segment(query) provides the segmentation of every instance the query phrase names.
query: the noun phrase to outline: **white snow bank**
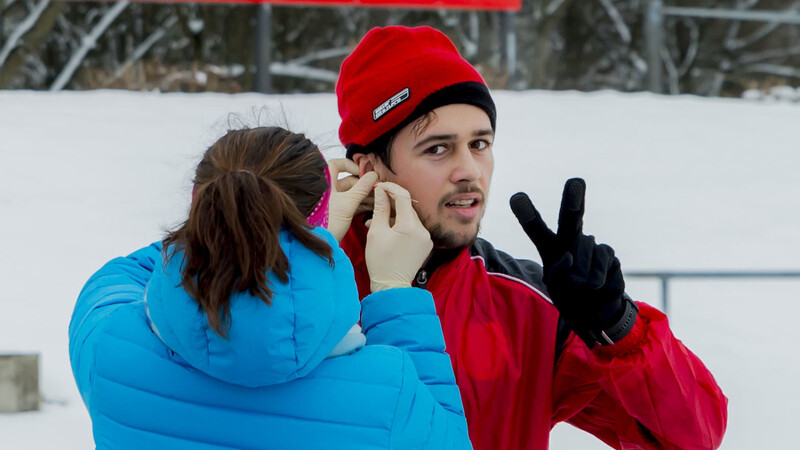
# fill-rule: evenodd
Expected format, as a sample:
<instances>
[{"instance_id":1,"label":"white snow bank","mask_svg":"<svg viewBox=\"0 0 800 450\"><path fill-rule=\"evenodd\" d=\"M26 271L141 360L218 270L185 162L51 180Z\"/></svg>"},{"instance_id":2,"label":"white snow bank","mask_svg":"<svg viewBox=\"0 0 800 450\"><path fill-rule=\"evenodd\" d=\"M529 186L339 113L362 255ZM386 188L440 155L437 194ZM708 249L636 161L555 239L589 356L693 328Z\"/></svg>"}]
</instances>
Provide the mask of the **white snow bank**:
<instances>
[{"instance_id":1,"label":"white snow bank","mask_svg":"<svg viewBox=\"0 0 800 450\"><path fill-rule=\"evenodd\" d=\"M186 212L192 170L203 150L224 131L230 111L249 117L265 112L297 131L305 131L332 156L339 155L335 98L331 95L299 95L293 96L152 94L108 91L49 93L0 91L0 306L0 351L33 351L42 353L41 386L46 403L40 412L0 416L0 447L14 449L84 449L92 447L90 423L73 382L67 355L67 327L74 301L85 280L105 262L161 238L164 227L177 223ZM508 209L507 198L519 189L527 191L550 225L555 225L563 182L569 177L582 176L588 181L586 230L616 248L625 269L800 269L800 188L798 138L800 105L614 93L497 92L498 134L495 145L496 168L483 236L518 257L539 258ZM800 279L785 281L673 281L671 314L674 332L707 363L732 402L724 449L789 448L797 445L791 432L800 413L800 366L795 329L800 310L796 295ZM552 449L606 448L592 437L565 425L555 428ZM659 304L657 282L628 280L628 291L636 298ZM264 117L261 124L276 123Z\"/></svg>"}]
</instances>

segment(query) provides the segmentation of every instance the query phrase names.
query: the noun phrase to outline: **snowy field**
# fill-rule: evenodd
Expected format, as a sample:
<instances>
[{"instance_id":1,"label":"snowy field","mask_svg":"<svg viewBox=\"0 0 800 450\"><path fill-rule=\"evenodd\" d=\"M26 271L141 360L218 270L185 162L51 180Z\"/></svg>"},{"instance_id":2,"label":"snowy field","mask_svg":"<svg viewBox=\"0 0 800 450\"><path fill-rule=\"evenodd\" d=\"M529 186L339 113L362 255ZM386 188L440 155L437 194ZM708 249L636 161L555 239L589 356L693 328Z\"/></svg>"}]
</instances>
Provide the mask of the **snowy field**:
<instances>
[{"instance_id":1,"label":"snowy field","mask_svg":"<svg viewBox=\"0 0 800 450\"><path fill-rule=\"evenodd\" d=\"M67 327L76 296L87 278L106 261L160 239L165 228L175 224L187 213L192 170L203 150L226 130L229 112L239 113L247 123L286 124L317 141L329 157L343 154L337 143L338 118L333 95L262 96L258 95L167 95L122 92L44 93L0 92L0 352L40 352L43 409L39 412L0 416L0 449L91 449L91 424L72 380L67 351ZM625 270L688 269L763 270L800 270L800 105L729 100L602 93L497 92L499 130L495 145L496 170L482 236L518 257L539 258L506 205L510 194L525 189L551 225L555 224L564 180L578 175L587 179L586 231L615 247ZM722 448L732 450L800 448L794 431L800 418L800 364L796 329L800 312L800 279L782 280L673 281L671 319L675 334L705 361L730 399L728 431ZM607 447L570 425L558 425L552 434L551 449L599 449ZM628 292L637 299L660 304L658 282L628 279Z\"/></svg>"}]
</instances>

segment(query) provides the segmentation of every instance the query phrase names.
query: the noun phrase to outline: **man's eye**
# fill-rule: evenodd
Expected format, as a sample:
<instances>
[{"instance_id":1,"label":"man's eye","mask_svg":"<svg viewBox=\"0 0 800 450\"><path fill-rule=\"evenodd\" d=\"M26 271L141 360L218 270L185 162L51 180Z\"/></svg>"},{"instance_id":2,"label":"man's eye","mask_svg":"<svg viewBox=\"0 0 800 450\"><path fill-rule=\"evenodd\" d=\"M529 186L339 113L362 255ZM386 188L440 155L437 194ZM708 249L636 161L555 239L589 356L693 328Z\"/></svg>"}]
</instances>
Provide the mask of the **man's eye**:
<instances>
[{"instance_id":1,"label":"man's eye","mask_svg":"<svg viewBox=\"0 0 800 450\"><path fill-rule=\"evenodd\" d=\"M430 147L426 149L426 153L431 154L438 155L444 153L447 149L446 145L440 144L439 145L435 145Z\"/></svg>"},{"instance_id":2,"label":"man's eye","mask_svg":"<svg viewBox=\"0 0 800 450\"><path fill-rule=\"evenodd\" d=\"M477 140L472 142L471 144L471 148L478 150L484 150L488 148L490 144L488 141L484 140L480 139L482 140Z\"/></svg>"}]
</instances>

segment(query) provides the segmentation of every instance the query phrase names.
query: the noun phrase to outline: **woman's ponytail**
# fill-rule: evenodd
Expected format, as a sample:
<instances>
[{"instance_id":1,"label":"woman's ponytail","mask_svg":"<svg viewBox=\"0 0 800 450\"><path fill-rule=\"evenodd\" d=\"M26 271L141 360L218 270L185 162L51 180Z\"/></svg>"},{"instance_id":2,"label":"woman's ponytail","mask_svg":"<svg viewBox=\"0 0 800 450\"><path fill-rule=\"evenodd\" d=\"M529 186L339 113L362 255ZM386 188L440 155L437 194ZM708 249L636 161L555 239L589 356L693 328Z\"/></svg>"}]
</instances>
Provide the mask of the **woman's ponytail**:
<instances>
[{"instance_id":1,"label":"woman's ponytail","mask_svg":"<svg viewBox=\"0 0 800 450\"><path fill-rule=\"evenodd\" d=\"M290 263L279 244L281 229L287 229L304 245L332 263L332 250L326 242L309 231L313 228L306 221L308 205L315 205L327 188L324 172L325 163L315 146L301 135L294 134L280 128L259 128L231 131L210 148L198 167L192 204L188 219L180 228L168 234L164 241L164 248L183 251L181 284L206 313L210 327L224 337L230 324L230 298L233 293L245 291L271 305L272 292L267 277L267 272L273 272L281 282L288 282Z\"/></svg>"}]
</instances>

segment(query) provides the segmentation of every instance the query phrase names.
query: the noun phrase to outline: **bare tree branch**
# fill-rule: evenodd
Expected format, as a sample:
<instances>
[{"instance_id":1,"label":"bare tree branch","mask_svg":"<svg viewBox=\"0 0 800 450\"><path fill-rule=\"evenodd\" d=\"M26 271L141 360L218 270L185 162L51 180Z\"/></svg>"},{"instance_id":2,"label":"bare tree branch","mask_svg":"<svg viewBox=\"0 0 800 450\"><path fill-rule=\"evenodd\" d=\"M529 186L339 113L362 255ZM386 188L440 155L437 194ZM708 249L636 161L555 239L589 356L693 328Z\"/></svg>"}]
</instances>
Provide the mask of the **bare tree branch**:
<instances>
[{"instance_id":1,"label":"bare tree branch","mask_svg":"<svg viewBox=\"0 0 800 450\"><path fill-rule=\"evenodd\" d=\"M336 10L339 14L347 31L352 34L356 32L357 28L357 22L354 17L354 11L359 10L356 8L352 8L349 7L345 8L336 8Z\"/></svg>"},{"instance_id":2,"label":"bare tree branch","mask_svg":"<svg viewBox=\"0 0 800 450\"><path fill-rule=\"evenodd\" d=\"M744 37L731 39L726 42L726 49L730 51L740 50L754 44L759 41L768 36L774 31L779 28L782 24L778 23L766 23L749 35ZM792 5L782 11L785 13L792 13L800 10L800 3L795 1Z\"/></svg>"},{"instance_id":3,"label":"bare tree branch","mask_svg":"<svg viewBox=\"0 0 800 450\"><path fill-rule=\"evenodd\" d=\"M463 57L469 60L476 57L478 53L478 44L480 37L480 22L477 14L472 10L468 15L468 33L465 33L463 29L459 28L459 41L461 44Z\"/></svg>"},{"instance_id":4,"label":"bare tree branch","mask_svg":"<svg viewBox=\"0 0 800 450\"><path fill-rule=\"evenodd\" d=\"M334 83L337 81L338 73L328 70L292 64L288 64L277 62L270 63L270 70L272 74L291 77Z\"/></svg>"},{"instance_id":5,"label":"bare tree branch","mask_svg":"<svg viewBox=\"0 0 800 450\"><path fill-rule=\"evenodd\" d=\"M480 19L476 11L470 11L468 18L468 22L469 36L471 40L475 42L479 41L480 37Z\"/></svg>"},{"instance_id":6,"label":"bare tree branch","mask_svg":"<svg viewBox=\"0 0 800 450\"><path fill-rule=\"evenodd\" d=\"M757 5L760 1L761 0L738 0L737 3L736 8L744 10L745 9L750 9Z\"/></svg>"},{"instance_id":7,"label":"bare tree branch","mask_svg":"<svg viewBox=\"0 0 800 450\"><path fill-rule=\"evenodd\" d=\"M40 80L40 83L43 85L47 77L48 71L47 67L42 61L38 54L36 55L31 54L27 56L25 63L26 68L28 68L30 75L29 75L31 79Z\"/></svg>"},{"instance_id":8,"label":"bare tree branch","mask_svg":"<svg viewBox=\"0 0 800 450\"><path fill-rule=\"evenodd\" d=\"M613 3L609 0L598 0L605 10L607 14L612 21L618 34L619 34L623 42L630 45L632 39L630 30L624 21L619 11Z\"/></svg>"},{"instance_id":9,"label":"bare tree branch","mask_svg":"<svg viewBox=\"0 0 800 450\"><path fill-rule=\"evenodd\" d=\"M688 72L697 56L699 45L699 29L695 21L687 18L683 20L689 29L689 37L690 41L686 51L685 57L684 57L678 70L679 76L682 77Z\"/></svg>"},{"instance_id":10,"label":"bare tree branch","mask_svg":"<svg viewBox=\"0 0 800 450\"><path fill-rule=\"evenodd\" d=\"M161 27L154 32L134 50L122 65L118 68L110 79L104 83L104 87L108 86L119 78L126 72L147 53L151 47L165 36L167 31L173 27L177 22L177 16L171 15L168 18Z\"/></svg>"},{"instance_id":11,"label":"bare tree branch","mask_svg":"<svg viewBox=\"0 0 800 450\"><path fill-rule=\"evenodd\" d=\"M666 47L662 47L660 52L661 58L664 63L668 77L668 82L670 94L675 95L680 94L679 83L679 74L674 62L667 48Z\"/></svg>"},{"instance_id":12,"label":"bare tree branch","mask_svg":"<svg viewBox=\"0 0 800 450\"><path fill-rule=\"evenodd\" d=\"M637 72L641 74L646 74L648 69L647 63L635 50L631 50L628 55L628 56L631 61L632 65Z\"/></svg>"},{"instance_id":13,"label":"bare tree branch","mask_svg":"<svg viewBox=\"0 0 800 450\"><path fill-rule=\"evenodd\" d=\"M0 67L2 67L8 57L14 49L18 46L21 39L26 33L32 29L50 3L50 0L41 0L30 12L28 16L13 30L7 41L0 50Z\"/></svg>"},{"instance_id":14,"label":"bare tree branch","mask_svg":"<svg viewBox=\"0 0 800 450\"><path fill-rule=\"evenodd\" d=\"M532 12L531 16L535 24L537 22L542 18L543 14L543 10L544 6L543 2L533 2L532 8Z\"/></svg>"},{"instance_id":15,"label":"bare tree branch","mask_svg":"<svg viewBox=\"0 0 800 450\"><path fill-rule=\"evenodd\" d=\"M303 56L286 62L287 65L303 65L311 62L344 56L348 55L353 49L348 46L346 47L342 47L322 50L310 53Z\"/></svg>"},{"instance_id":16,"label":"bare tree branch","mask_svg":"<svg viewBox=\"0 0 800 450\"><path fill-rule=\"evenodd\" d=\"M709 95L713 97L719 96L722 87L726 79L725 73L720 72L716 72L712 81L711 86L709 90Z\"/></svg>"},{"instance_id":17,"label":"bare tree branch","mask_svg":"<svg viewBox=\"0 0 800 450\"><path fill-rule=\"evenodd\" d=\"M50 89L52 91L60 91L69 81L86 55L96 44L97 40L130 3L128 0L124 0L114 4L111 8L108 9L98 24L92 30L89 34L82 39L82 45L73 55L54 82Z\"/></svg>"},{"instance_id":18,"label":"bare tree branch","mask_svg":"<svg viewBox=\"0 0 800 450\"><path fill-rule=\"evenodd\" d=\"M762 63L760 64L755 64L745 67L743 71L750 73L759 73L791 78L800 78L800 69L794 67L774 64Z\"/></svg>"},{"instance_id":19,"label":"bare tree branch","mask_svg":"<svg viewBox=\"0 0 800 450\"><path fill-rule=\"evenodd\" d=\"M436 13L444 25L451 28L459 25L460 19L458 15L449 10L437 9Z\"/></svg>"},{"instance_id":20,"label":"bare tree branch","mask_svg":"<svg viewBox=\"0 0 800 450\"><path fill-rule=\"evenodd\" d=\"M551 0L546 6L544 11L546 16L551 16L556 14L560 8L570 1L568 0Z\"/></svg>"},{"instance_id":21,"label":"bare tree branch","mask_svg":"<svg viewBox=\"0 0 800 450\"><path fill-rule=\"evenodd\" d=\"M735 44L742 22L740 21L732 21L728 29L725 41L724 42L724 48L728 49L733 47L737 44Z\"/></svg>"},{"instance_id":22,"label":"bare tree branch","mask_svg":"<svg viewBox=\"0 0 800 450\"><path fill-rule=\"evenodd\" d=\"M795 46L787 48L770 49L756 53L742 55L736 62L741 65L751 64L771 59L783 58L800 55L800 45L795 45Z\"/></svg>"},{"instance_id":23,"label":"bare tree branch","mask_svg":"<svg viewBox=\"0 0 800 450\"><path fill-rule=\"evenodd\" d=\"M753 44L770 35L774 31L780 27L781 23L766 23L749 35L741 38L736 38L726 43L726 50L733 51L740 50Z\"/></svg>"},{"instance_id":24,"label":"bare tree branch","mask_svg":"<svg viewBox=\"0 0 800 450\"><path fill-rule=\"evenodd\" d=\"M7 0L2 4L2 8L0 8L0 12L2 12L8 9L15 3L16 3L16 0Z\"/></svg>"}]
</instances>

